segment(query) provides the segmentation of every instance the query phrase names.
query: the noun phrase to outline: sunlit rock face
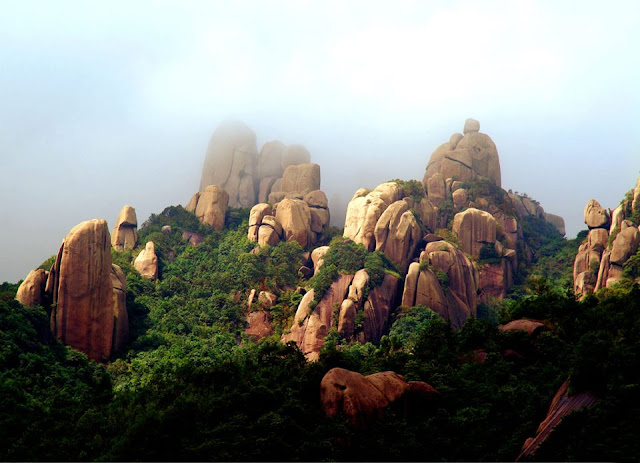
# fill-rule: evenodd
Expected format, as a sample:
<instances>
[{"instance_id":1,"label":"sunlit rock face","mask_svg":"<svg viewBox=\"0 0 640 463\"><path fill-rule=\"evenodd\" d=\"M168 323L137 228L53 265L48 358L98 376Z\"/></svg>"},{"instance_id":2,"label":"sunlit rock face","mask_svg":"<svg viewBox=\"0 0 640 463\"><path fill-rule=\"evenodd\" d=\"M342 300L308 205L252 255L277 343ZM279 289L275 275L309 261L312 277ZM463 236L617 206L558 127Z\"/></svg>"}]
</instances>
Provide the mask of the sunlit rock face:
<instances>
[{"instance_id":1,"label":"sunlit rock face","mask_svg":"<svg viewBox=\"0 0 640 463\"><path fill-rule=\"evenodd\" d=\"M229 194L229 207L249 207L255 204L257 195L255 184L256 180L257 150L255 133L242 122L234 121L225 121L219 125L211 137L204 162L200 187L200 191L204 191L209 185L217 185Z\"/></svg>"},{"instance_id":2,"label":"sunlit rock face","mask_svg":"<svg viewBox=\"0 0 640 463\"><path fill-rule=\"evenodd\" d=\"M193 212L201 223L209 225L219 231L224 228L226 213L228 209L230 198L229 194L223 189L217 185L210 185L205 188L203 192L198 192L194 194L185 208L188 212Z\"/></svg>"},{"instance_id":3,"label":"sunlit rock face","mask_svg":"<svg viewBox=\"0 0 640 463\"><path fill-rule=\"evenodd\" d=\"M464 135L458 134L453 134L449 141L442 144L433 152L427 165L426 171L423 179L423 183L430 199L438 206L441 191L444 187L443 180L449 179L461 181L468 181L483 178L489 179L501 187L501 174L498 154L495 144L489 136L479 132L480 125L478 121L468 118L464 126ZM430 183L429 179L438 174L442 175Z\"/></svg>"},{"instance_id":4,"label":"sunlit rock face","mask_svg":"<svg viewBox=\"0 0 640 463\"><path fill-rule=\"evenodd\" d=\"M135 248L138 236L137 231L137 216L134 208L126 204L120 212L111 236L111 243L114 248L119 251L126 249L130 250Z\"/></svg>"}]
</instances>

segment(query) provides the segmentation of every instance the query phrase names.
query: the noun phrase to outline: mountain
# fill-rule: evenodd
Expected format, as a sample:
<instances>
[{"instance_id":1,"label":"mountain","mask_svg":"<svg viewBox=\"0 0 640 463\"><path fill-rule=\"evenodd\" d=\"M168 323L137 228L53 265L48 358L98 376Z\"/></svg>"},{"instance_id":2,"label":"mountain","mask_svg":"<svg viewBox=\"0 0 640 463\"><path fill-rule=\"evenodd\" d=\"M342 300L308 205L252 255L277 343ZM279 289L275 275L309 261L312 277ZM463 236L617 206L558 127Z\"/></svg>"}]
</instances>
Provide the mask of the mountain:
<instances>
[{"instance_id":1,"label":"mountain","mask_svg":"<svg viewBox=\"0 0 640 463\"><path fill-rule=\"evenodd\" d=\"M640 182L613 212L590 200L584 213L588 230L574 240L563 239L564 222L527 196L503 190L497 146L471 118L462 130L437 148L428 160L422 181L392 179L371 190L357 189L348 205L343 230L330 226L329 202L321 186L321 168L304 147L272 141L257 150L255 134L241 122L224 122L213 134L205 158L201 185L185 208L171 205L139 226L133 207L124 206L110 235L106 221L94 219L71 228L58 253L29 274L20 285L5 283L0 288L0 456L6 460L464 460L636 460L640 427L637 376L640 348L638 227Z\"/></svg>"}]
</instances>

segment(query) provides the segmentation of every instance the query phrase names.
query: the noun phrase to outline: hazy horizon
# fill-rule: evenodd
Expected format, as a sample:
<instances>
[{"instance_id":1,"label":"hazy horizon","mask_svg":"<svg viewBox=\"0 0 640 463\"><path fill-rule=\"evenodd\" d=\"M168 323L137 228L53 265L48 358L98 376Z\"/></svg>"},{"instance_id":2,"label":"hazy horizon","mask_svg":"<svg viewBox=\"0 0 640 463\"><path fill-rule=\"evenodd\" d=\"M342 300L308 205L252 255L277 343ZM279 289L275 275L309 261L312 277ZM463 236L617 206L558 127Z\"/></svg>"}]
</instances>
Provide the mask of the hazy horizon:
<instances>
[{"instance_id":1,"label":"hazy horizon","mask_svg":"<svg viewBox=\"0 0 640 463\"><path fill-rule=\"evenodd\" d=\"M216 126L225 119L240 119L257 133L258 147L269 140L303 144L322 169L322 190L345 204L356 190L394 178L421 180L431 153L453 133L461 132L466 117L475 118L496 144L500 158L503 188L529 194L548 212L564 216L568 238L585 228L581 211L592 197L608 208L615 208L640 175L640 65L638 58L640 4L631 1L608 4L581 2L575 10L568 3L533 1L378 2L284 1L86 3L60 1L5 4L0 19L3 101L0 105L0 191L4 199L0 254L0 281L17 281L57 251L68 230L85 219L105 218L111 229L123 205L135 206L139 225L169 205L186 204L198 187L207 144Z\"/></svg>"}]
</instances>

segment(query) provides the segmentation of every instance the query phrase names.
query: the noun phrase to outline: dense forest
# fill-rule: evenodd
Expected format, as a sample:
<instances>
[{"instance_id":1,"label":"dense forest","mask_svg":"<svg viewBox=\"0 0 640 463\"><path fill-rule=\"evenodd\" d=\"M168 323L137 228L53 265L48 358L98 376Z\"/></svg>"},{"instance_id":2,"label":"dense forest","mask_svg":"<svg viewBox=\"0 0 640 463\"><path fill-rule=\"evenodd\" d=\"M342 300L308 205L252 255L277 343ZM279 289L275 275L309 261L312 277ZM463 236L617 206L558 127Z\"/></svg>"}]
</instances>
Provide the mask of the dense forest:
<instances>
[{"instance_id":1,"label":"dense forest","mask_svg":"<svg viewBox=\"0 0 640 463\"><path fill-rule=\"evenodd\" d=\"M223 232L202 224L178 205L153 216L140 228L139 243L155 241L160 277L155 283L141 278L130 263L138 249L111 253L126 275L130 336L128 347L109 363L102 365L63 345L50 333L47 312L41 307L24 307L14 299L18 285L6 283L0 286L0 459L5 460L300 460L305 461L346 460L442 460L511 461L517 457L525 440L534 435L561 383L570 378L570 392L589 391L599 398L594 406L569 415L537 452L537 460L595 461L637 461L640 429L640 287L631 279L578 301L572 291L572 263L584 233L568 241L545 221L528 216L523 224L525 241L535 254L535 263L523 271L506 299L478 307L478 313L457 330L425 306L400 307L392 314L389 328L378 344L347 343L331 331L316 363L308 362L294 343L282 344L279 339L291 322L301 297L298 286L309 285L320 294L337 274L365 267L374 280L395 269L384 255L343 239L339 229L327 229L322 240L332 245L321 272L305 283L298 272L305 250L293 241L254 250L255 244L247 240L247 209L229 209ZM426 381L440 393L433 400L407 408L389 406L384 416L366 429L355 429L342 417L327 419L320 406L319 385L325 373L336 366L366 374L393 370L409 381ZM254 343L244 332L246 317L243 295L249 287L276 292L279 302L270 308L275 330L273 335ZM504 332L497 326L521 317L543 321L545 327L534 340L525 332ZM195 248L181 238L182 229L201 233L205 240ZM487 355L482 362L476 360L479 352ZM634 260L627 270L635 273Z\"/></svg>"}]
</instances>

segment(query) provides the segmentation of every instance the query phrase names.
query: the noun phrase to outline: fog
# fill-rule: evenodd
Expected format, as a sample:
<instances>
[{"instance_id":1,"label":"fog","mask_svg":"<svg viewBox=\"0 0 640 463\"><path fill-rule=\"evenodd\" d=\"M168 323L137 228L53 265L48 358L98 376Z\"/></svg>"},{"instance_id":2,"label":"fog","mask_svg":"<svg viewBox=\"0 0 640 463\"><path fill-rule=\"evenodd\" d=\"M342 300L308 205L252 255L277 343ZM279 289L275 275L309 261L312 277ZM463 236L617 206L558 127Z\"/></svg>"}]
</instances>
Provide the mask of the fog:
<instances>
[{"instance_id":1,"label":"fog","mask_svg":"<svg viewBox=\"0 0 640 463\"><path fill-rule=\"evenodd\" d=\"M55 252L71 227L84 220L104 217L112 228L123 204L135 206L139 224L168 205L185 204L198 188L206 148L213 129L226 118L242 120L257 133L258 145L273 139L305 145L322 170L322 188L332 201L333 220L343 220L338 211L359 187L370 187L391 178L421 179L431 152L473 116L499 148L503 188L525 192L541 202L546 211L564 216L569 238L583 228L582 211L589 198L598 199L604 207L615 208L640 174L640 63L638 56L640 7L639 2L587 2L473 1L414 2L249 1L67 2L4 2L0 19L0 124L0 193L3 199L0 238L0 281L17 281Z\"/></svg>"}]
</instances>

